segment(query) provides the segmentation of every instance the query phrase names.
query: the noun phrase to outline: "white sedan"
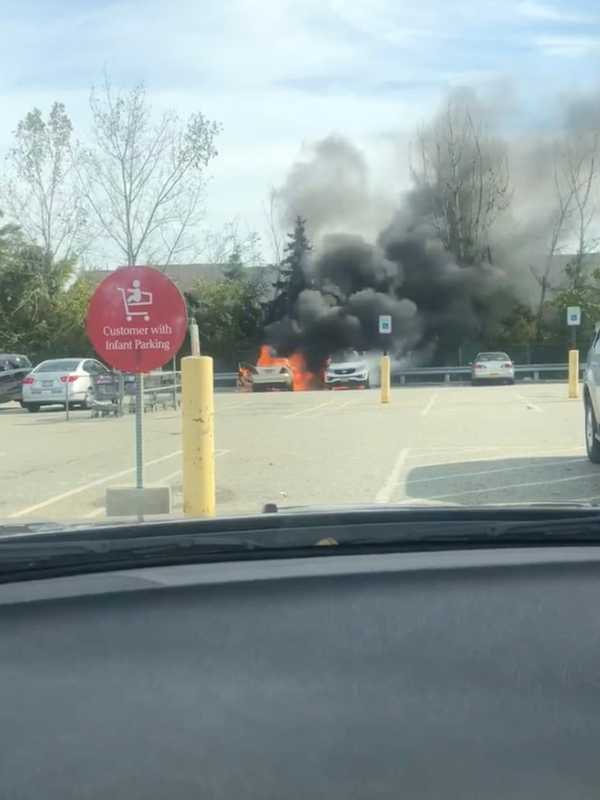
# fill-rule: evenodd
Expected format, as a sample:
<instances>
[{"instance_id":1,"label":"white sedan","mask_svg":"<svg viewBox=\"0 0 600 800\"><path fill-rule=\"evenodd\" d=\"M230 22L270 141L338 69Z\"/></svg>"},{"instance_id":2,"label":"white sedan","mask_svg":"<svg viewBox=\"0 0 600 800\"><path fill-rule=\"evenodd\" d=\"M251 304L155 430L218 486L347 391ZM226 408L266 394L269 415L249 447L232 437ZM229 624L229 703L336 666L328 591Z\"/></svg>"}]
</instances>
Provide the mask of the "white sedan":
<instances>
[{"instance_id":1,"label":"white sedan","mask_svg":"<svg viewBox=\"0 0 600 800\"><path fill-rule=\"evenodd\" d=\"M22 406L31 412L37 412L42 405L66 405L68 397L69 407L74 406L89 408L94 400L94 378L101 374L110 374L109 370L101 363L94 359L69 358L46 360L37 365L22 382Z\"/></svg>"},{"instance_id":2,"label":"white sedan","mask_svg":"<svg viewBox=\"0 0 600 800\"><path fill-rule=\"evenodd\" d=\"M514 384L515 377L514 366L509 356L503 352L483 352L478 354L471 367L471 381L472 385L495 381L501 383Z\"/></svg>"}]
</instances>

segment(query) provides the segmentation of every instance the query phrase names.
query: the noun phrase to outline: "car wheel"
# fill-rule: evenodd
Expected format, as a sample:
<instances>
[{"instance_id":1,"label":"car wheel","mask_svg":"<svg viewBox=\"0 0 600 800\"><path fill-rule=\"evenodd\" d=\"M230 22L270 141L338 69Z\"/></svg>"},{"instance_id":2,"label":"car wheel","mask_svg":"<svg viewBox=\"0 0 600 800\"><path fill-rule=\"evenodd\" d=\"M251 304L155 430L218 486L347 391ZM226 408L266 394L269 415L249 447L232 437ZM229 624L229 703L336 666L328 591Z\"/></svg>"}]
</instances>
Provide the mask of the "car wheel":
<instances>
[{"instance_id":1,"label":"car wheel","mask_svg":"<svg viewBox=\"0 0 600 800\"><path fill-rule=\"evenodd\" d=\"M23 408L26 408L28 412L33 413L39 412L40 408L40 405L35 403L25 403Z\"/></svg>"},{"instance_id":2,"label":"car wheel","mask_svg":"<svg viewBox=\"0 0 600 800\"><path fill-rule=\"evenodd\" d=\"M371 388L370 387L370 381L368 377L364 384L364 388L367 389Z\"/></svg>"},{"instance_id":3,"label":"car wheel","mask_svg":"<svg viewBox=\"0 0 600 800\"><path fill-rule=\"evenodd\" d=\"M585 407L585 429L586 449L589 460L595 463L600 463L600 444L596 437L597 425L591 401L586 398Z\"/></svg>"}]
</instances>

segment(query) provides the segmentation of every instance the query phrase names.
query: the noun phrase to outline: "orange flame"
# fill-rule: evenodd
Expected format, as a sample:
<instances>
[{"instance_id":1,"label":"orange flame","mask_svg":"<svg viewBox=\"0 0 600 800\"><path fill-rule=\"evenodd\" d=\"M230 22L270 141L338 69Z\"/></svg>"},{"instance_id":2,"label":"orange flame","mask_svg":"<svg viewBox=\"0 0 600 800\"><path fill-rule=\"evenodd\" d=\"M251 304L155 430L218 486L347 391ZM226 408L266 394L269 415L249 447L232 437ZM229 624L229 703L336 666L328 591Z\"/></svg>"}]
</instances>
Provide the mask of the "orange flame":
<instances>
[{"instance_id":1,"label":"orange flame","mask_svg":"<svg viewBox=\"0 0 600 800\"><path fill-rule=\"evenodd\" d=\"M284 366L288 367L292 370L294 391L302 391L318 387L319 382L317 376L306 368L306 361L302 353L297 352L292 354L287 358L283 357L274 356L271 348L267 345L262 345L260 349L259 357L257 361L257 366Z\"/></svg>"}]
</instances>

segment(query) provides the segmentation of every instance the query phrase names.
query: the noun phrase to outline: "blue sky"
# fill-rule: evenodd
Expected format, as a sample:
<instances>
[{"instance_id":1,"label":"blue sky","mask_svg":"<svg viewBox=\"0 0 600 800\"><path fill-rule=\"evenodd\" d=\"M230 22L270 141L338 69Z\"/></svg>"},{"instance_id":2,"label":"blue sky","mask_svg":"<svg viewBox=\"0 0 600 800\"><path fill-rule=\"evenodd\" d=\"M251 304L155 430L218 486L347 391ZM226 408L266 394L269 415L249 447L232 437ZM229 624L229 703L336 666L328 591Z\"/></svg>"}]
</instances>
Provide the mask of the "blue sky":
<instances>
[{"instance_id":1,"label":"blue sky","mask_svg":"<svg viewBox=\"0 0 600 800\"><path fill-rule=\"evenodd\" d=\"M0 52L0 147L5 148L18 119L35 104L45 109L57 98L65 102L83 139L89 122L87 103L90 84L100 81L105 67L115 83L126 87L143 79L157 109L174 105L183 114L199 109L224 124L219 157L213 164L207 224L213 227L238 214L252 227L262 227L262 204L269 186L280 184L289 165L310 142L332 132L347 134L365 150L380 178L389 174L389 158L397 159L398 185L406 181L406 164L392 141L407 142L416 126L430 115L450 86L474 85L496 105L507 129L543 130L555 125L560 93L597 87L600 62L600 6L594 1L482 0L320 0L218 0L113 0L4 0Z\"/></svg>"}]
</instances>

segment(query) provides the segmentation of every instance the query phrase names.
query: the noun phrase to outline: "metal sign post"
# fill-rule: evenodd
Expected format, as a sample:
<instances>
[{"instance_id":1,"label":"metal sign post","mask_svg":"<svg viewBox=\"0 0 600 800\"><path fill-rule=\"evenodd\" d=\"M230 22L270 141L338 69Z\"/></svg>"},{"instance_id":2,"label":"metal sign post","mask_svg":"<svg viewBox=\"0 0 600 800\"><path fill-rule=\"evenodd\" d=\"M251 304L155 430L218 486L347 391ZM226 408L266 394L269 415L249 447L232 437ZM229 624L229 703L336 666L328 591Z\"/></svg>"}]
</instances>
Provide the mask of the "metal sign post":
<instances>
[{"instance_id":1,"label":"metal sign post","mask_svg":"<svg viewBox=\"0 0 600 800\"><path fill-rule=\"evenodd\" d=\"M568 394L569 398L577 399L579 394L579 355L576 346L576 332L577 328L581 323L581 308L578 306L567 307L567 324L571 329L571 343L569 355Z\"/></svg>"},{"instance_id":2,"label":"metal sign post","mask_svg":"<svg viewBox=\"0 0 600 800\"><path fill-rule=\"evenodd\" d=\"M178 406L177 389L177 380L176 361L176 357L173 357L172 365L173 379L173 408L176 410Z\"/></svg>"},{"instance_id":3,"label":"metal sign post","mask_svg":"<svg viewBox=\"0 0 600 800\"><path fill-rule=\"evenodd\" d=\"M576 349L576 335L577 327L581 325L581 308L578 306L567 307L567 324L571 330L571 349Z\"/></svg>"},{"instance_id":4,"label":"metal sign post","mask_svg":"<svg viewBox=\"0 0 600 800\"><path fill-rule=\"evenodd\" d=\"M107 515L125 516L136 514L140 520L144 513L170 513L170 487L144 487L143 432L144 397L144 374L160 368L175 357L185 338L187 329L187 313L185 301L176 285L158 269L142 266L131 266L118 269L108 275L99 285L90 299L86 321L86 330L95 350L106 363L123 372L136 374L135 395L135 461L136 487L108 487L107 492Z\"/></svg>"},{"instance_id":5,"label":"metal sign post","mask_svg":"<svg viewBox=\"0 0 600 800\"><path fill-rule=\"evenodd\" d=\"M144 402L144 392L143 387L144 385L143 374L136 374L136 397L135 420L135 452L136 474L136 487L143 490L144 478L143 445L143 424Z\"/></svg>"},{"instance_id":6,"label":"metal sign post","mask_svg":"<svg viewBox=\"0 0 600 800\"><path fill-rule=\"evenodd\" d=\"M65 395L66 403L65 401L66 420L69 421L70 417L70 407L69 409L70 403L70 375L66 375L66 380Z\"/></svg>"},{"instance_id":7,"label":"metal sign post","mask_svg":"<svg viewBox=\"0 0 600 800\"><path fill-rule=\"evenodd\" d=\"M390 402L391 380L391 367L390 358L387 352L387 345L384 344L380 368L381 380L381 403L386 404ZM391 315L379 315L378 320L378 324L379 334L384 336L384 342L387 341L385 337L391 335L392 331L392 319Z\"/></svg>"},{"instance_id":8,"label":"metal sign post","mask_svg":"<svg viewBox=\"0 0 600 800\"><path fill-rule=\"evenodd\" d=\"M383 346L384 356L387 355L387 345L386 341L385 336L391 335L392 331L392 319L391 315L379 315L378 322L379 334L384 336L384 344Z\"/></svg>"},{"instance_id":9,"label":"metal sign post","mask_svg":"<svg viewBox=\"0 0 600 800\"><path fill-rule=\"evenodd\" d=\"M189 327L190 331L190 341L191 355L198 356L200 355L200 349L199 328L195 320L192 320Z\"/></svg>"}]
</instances>

